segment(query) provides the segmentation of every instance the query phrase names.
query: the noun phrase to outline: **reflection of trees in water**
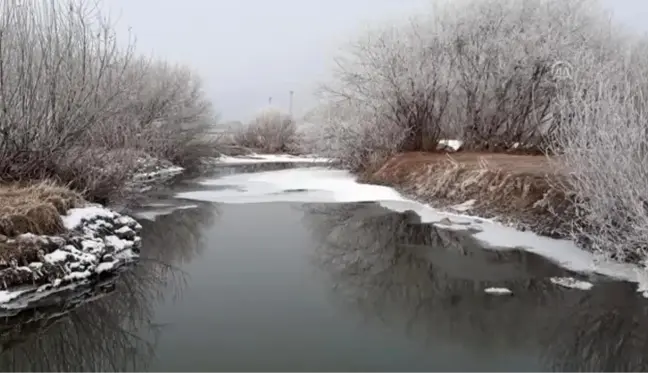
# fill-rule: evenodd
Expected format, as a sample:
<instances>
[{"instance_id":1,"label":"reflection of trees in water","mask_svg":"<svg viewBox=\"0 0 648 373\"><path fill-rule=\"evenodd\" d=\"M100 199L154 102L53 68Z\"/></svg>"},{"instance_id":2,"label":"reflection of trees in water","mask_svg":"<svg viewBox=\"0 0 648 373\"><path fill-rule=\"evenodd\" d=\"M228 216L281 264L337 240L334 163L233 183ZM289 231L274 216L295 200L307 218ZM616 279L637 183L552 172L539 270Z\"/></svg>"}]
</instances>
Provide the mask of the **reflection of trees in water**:
<instances>
[{"instance_id":1,"label":"reflection of trees in water","mask_svg":"<svg viewBox=\"0 0 648 373\"><path fill-rule=\"evenodd\" d=\"M43 310L31 310L17 316L19 320L10 319L4 321L7 332L3 337L3 350L0 356L0 368L4 371L61 371L78 370L95 371L136 369L140 361L145 362L151 358L156 338L156 331L151 321L153 300L150 287L158 285L152 275L155 266L148 263L131 271L123 272L115 283L118 289L92 301L86 301L68 310L63 304ZM28 316L32 316L34 320L24 320Z\"/></svg>"},{"instance_id":2,"label":"reflection of trees in water","mask_svg":"<svg viewBox=\"0 0 648 373\"><path fill-rule=\"evenodd\" d=\"M532 340L531 335L542 333L531 320L538 312L546 312L547 304L560 302L563 293L546 280L547 276L561 275L562 271L537 256L519 251L492 251L482 249L470 233L442 230L431 224L419 224L417 214L391 212L371 204L315 207L306 215L315 235L322 244L317 251L317 259L333 276L338 290L368 315L401 324L410 332L424 337L441 336L486 345L501 343L511 346L525 345ZM484 289L491 286L504 286L514 291L516 297L494 297L484 293Z\"/></svg>"},{"instance_id":3,"label":"reflection of trees in water","mask_svg":"<svg viewBox=\"0 0 648 373\"><path fill-rule=\"evenodd\" d=\"M27 311L5 320L0 327L0 340L2 347L0 358L0 367L3 371L14 370L62 371L75 370L98 371L143 369L153 356L157 337L162 327L153 323L154 310L160 300L179 295L185 283L185 275L176 265L189 260L202 250L200 234L205 225L213 221L216 211L207 205L204 209L179 210L152 223L144 222L142 260L135 266L123 272L113 281L114 291L110 285L94 288L91 295L100 296L96 299L72 306L69 299L52 307Z\"/></svg>"},{"instance_id":4,"label":"reflection of trees in water","mask_svg":"<svg viewBox=\"0 0 648 373\"><path fill-rule=\"evenodd\" d=\"M214 224L219 212L215 204L191 202L198 205L198 208L174 210L171 214L158 216L155 221L143 220L139 221L143 225L142 236L142 258L149 260L155 260L165 263L177 265L187 263L204 250L205 244L203 237L203 232L206 227Z\"/></svg>"},{"instance_id":5,"label":"reflection of trees in water","mask_svg":"<svg viewBox=\"0 0 648 373\"><path fill-rule=\"evenodd\" d=\"M648 337L646 333L648 329L648 301L636 292L636 288L633 284L614 282L596 286L579 300L565 306L563 315L558 316L554 319L553 331L546 343L546 355L554 370L565 371L648 371Z\"/></svg>"},{"instance_id":6,"label":"reflection of trees in water","mask_svg":"<svg viewBox=\"0 0 648 373\"><path fill-rule=\"evenodd\" d=\"M532 254L519 251L494 252L482 249L469 233L443 230L429 224L419 224L415 214L389 212L372 204L314 206L306 214L306 220L320 244L315 258L333 277L338 292L368 317L401 327L410 335L425 339L433 337L460 341L464 345L474 345L481 348L534 351L553 367L568 370L635 370L648 368L643 351L647 344L644 335L648 321L646 313L647 302L636 293L633 285L620 283L598 285L589 291L562 289L546 280L551 276L567 275L564 271ZM490 286L503 286L514 291L513 297L496 297L484 294L483 289Z\"/></svg>"}]
</instances>

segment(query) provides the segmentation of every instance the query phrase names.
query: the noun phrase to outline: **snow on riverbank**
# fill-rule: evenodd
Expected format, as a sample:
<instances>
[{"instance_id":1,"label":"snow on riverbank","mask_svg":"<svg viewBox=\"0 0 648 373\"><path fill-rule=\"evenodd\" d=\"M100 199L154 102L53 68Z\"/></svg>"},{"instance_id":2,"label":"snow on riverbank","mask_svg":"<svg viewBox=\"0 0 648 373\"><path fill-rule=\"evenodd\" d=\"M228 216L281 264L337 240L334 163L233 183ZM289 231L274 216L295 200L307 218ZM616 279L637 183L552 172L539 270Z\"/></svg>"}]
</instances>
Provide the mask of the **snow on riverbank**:
<instances>
[{"instance_id":1,"label":"snow on riverbank","mask_svg":"<svg viewBox=\"0 0 648 373\"><path fill-rule=\"evenodd\" d=\"M32 303L64 290L87 283L93 278L105 272L111 273L123 265L137 259L141 240L139 236L140 224L130 217L119 214L97 205L90 205L85 207L70 209L68 214L62 217L65 226L71 234L55 237L24 234L6 243L15 241L35 244L50 248L48 252L26 266L6 265L0 272L0 277L5 283L6 290L0 291L0 309L18 309L27 307ZM6 279L28 279L17 284L8 284Z\"/></svg>"},{"instance_id":2,"label":"snow on riverbank","mask_svg":"<svg viewBox=\"0 0 648 373\"><path fill-rule=\"evenodd\" d=\"M158 181L161 179L165 179L173 177L183 172L184 168L177 166L170 166L167 168L163 168L153 171L133 174L133 180L138 182L147 181Z\"/></svg>"},{"instance_id":3,"label":"snow on riverbank","mask_svg":"<svg viewBox=\"0 0 648 373\"><path fill-rule=\"evenodd\" d=\"M472 230L476 231L475 236L486 247L503 250L510 249L523 249L540 255L572 271L583 273L595 273L627 281L638 283L638 290L648 297L648 272L644 267L601 260L593 254L580 249L571 241L553 239L537 235L531 232L523 232L501 224L495 221L467 215L460 210L468 210L471 203L467 203L455 213L437 210L427 205L408 199L392 188L358 183L355 177L346 171L315 167L230 175L201 182L205 185L216 190L204 190L179 193L180 198L204 201L226 203L296 202L332 203L376 201L384 207L397 212L413 211L419 215L423 223L437 223L445 229ZM578 288L584 289L588 286L579 283ZM566 282L560 281L563 286Z\"/></svg>"}]
</instances>

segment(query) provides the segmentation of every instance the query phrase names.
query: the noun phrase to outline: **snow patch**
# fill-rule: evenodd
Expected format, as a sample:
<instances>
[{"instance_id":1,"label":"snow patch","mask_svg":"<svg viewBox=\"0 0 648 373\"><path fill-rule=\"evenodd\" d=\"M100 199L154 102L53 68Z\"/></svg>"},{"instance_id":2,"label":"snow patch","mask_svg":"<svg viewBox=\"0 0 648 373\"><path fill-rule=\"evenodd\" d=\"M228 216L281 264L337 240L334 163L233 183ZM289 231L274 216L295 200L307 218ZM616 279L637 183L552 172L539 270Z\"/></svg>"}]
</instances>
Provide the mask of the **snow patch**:
<instances>
[{"instance_id":1,"label":"snow patch","mask_svg":"<svg viewBox=\"0 0 648 373\"><path fill-rule=\"evenodd\" d=\"M0 293L0 304L7 303L11 301L16 299L26 292L28 290L1 290Z\"/></svg>"},{"instance_id":2,"label":"snow patch","mask_svg":"<svg viewBox=\"0 0 648 373\"><path fill-rule=\"evenodd\" d=\"M464 202L450 207L450 209L461 212L464 212L469 210L473 208L476 201L475 199L471 199Z\"/></svg>"},{"instance_id":3,"label":"snow patch","mask_svg":"<svg viewBox=\"0 0 648 373\"><path fill-rule=\"evenodd\" d=\"M115 231L116 234L125 234L129 232L132 232L132 230L131 228L127 226L124 226L116 230Z\"/></svg>"},{"instance_id":4,"label":"snow patch","mask_svg":"<svg viewBox=\"0 0 648 373\"><path fill-rule=\"evenodd\" d=\"M438 144L442 147L446 147L452 149L453 151L457 151L460 150L463 145L463 141L459 140L442 139L444 140L439 140Z\"/></svg>"},{"instance_id":5,"label":"snow patch","mask_svg":"<svg viewBox=\"0 0 648 373\"><path fill-rule=\"evenodd\" d=\"M79 208L75 208L68 210L67 214L62 217L64 225L68 230L72 230L78 227L83 223L98 218L106 218L111 219L115 217L115 213L99 205L90 205L88 206Z\"/></svg>"},{"instance_id":6,"label":"snow patch","mask_svg":"<svg viewBox=\"0 0 648 373\"><path fill-rule=\"evenodd\" d=\"M62 250L57 250L55 251L45 255L44 257L45 261L53 264L56 263L65 261L67 259L68 253Z\"/></svg>"},{"instance_id":7,"label":"snow patch","mask_svg":"<svg viewBox=\"0 0 648 373\"><path fill-rule=\"evenodd\" d=\"M161 169L156 171L141 173L137 173L133 176L133 180L137 182L140 181L147 181L156 180L162 178L169 178L179 174L183 172L184 168L177 166L172 166L170 167Z\"/></svg>"},{"instance_id":8,"label":"snow patch","mask_svg":"<svg viewBox=\"0 0 648 373\"><path fill-rule=\"evenodd\" d=\"M104 238L106 245L107 245L114 248L119 251L123 250L126 246L125 242L114 235L109 235L111 236L107 236Z\"/></svg>"}]
</instances>

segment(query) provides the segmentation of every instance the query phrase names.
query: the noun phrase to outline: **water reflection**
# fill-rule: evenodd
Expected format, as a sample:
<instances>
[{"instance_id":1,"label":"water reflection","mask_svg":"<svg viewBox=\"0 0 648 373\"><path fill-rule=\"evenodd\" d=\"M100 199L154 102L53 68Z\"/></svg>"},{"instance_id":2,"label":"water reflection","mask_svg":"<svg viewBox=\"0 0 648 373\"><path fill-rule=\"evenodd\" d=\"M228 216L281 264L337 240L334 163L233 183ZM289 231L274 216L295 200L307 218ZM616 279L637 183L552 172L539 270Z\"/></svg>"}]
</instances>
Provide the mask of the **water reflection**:
<instances>
[{"instance_id":1,"label":"water reflection","mask_svg":"<svg viewBox=\"0 0 648 373\"><path fill-rule=\"evenodd\" d=\"M15 316L3 319L0 325L0 341L2 348L0 355L0 370L5 371L58 371L81 370L89 371L140 370L145 369L152 359L159 334L165 327L154 322L154 311L157 304L166 299L179 296L184 287L186 276L178 266L194 257L204 249L204 243L200 236L201 229L206 225L212 224L218 212L212 205L204 205L199 208L190 210L178 210L153 222L143 221L143 245L141 262L112 278L106 279L94 286L76 290L76 295L69 295L56 304L49 307L24 311Z\"/></svg>"},{"instance_id":2,"label":"water reflection","mask_svg":"<svg viewBox=\"0 0 648 373\"><path fill-rule=\"evenodd\" d=\"M558 371L648 371L648 356L645 352L648 348L648 337L645 332L648 327L648 301L637 294L635 286L627 283L611 282L603 284L584 294L580 299L572 300L563 307L563 315L554 317L551 321L551 332L545 344L546 349L545 354L550 367Z\"/></svg>"},{"instance_id":3,"label":"water reflection","mask_svg":"<svg viewBox=\"0 0 648 373\"><path fill-rule=\"evenodd\" d=\"M142 256L149 260L155 260L165 263L179 265L189 262L197 255L203 252L206 243L202 234L207 226L213 225L219 215L218 206L213 204L192 202L197 208L182 209L176 210L167 215L157 216L154 221L144 219L140 221L143 227L142 233L143 251Z\"/></svg>"},{"instance_id":4,"label":"water reflection","mask_svg":"<svg viewBox=\"0 0 648 373\"><path fill-rule=\"evenodd\" d=\"M391 212L371 203L344 206L334 205L311 206L307 210L305 220L319 243L315 257L316 262L330 274L339 299L360 312L370 322L381 322L401 329L411 338L431 343L442 340L482 351L533 356L538 365L527 369L588 370L645 370L648 366L643 352L648 345L644 331L648 321L646 300L639 297L633 284L610 281L598 284L590 291L562 288L548 281L551 276L575 276L536 255L519 250L495 251L482 249L469 231L449 231L430 224L420 224L417 214ZM513 291L513 296L497 297L483 293L484 289L491 286L506 287Z\"/></svg>"}]
</instances>

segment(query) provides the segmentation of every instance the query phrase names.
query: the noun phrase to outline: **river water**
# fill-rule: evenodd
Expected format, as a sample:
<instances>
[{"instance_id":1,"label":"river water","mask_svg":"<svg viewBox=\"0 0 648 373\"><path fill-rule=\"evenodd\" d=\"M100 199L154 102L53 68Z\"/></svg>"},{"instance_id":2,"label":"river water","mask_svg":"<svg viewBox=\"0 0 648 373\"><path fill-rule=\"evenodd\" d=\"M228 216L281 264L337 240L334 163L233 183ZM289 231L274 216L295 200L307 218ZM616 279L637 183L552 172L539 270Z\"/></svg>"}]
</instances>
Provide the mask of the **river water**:
<instances>
[{"instance_id":1,"label":"river water","mask_svg":"<svg viewBox=\"0 0 648 373\"><path fill-rule=\"evenodd\" d=\"M636 284L577 275L532 252L516 249L484 248L471 229L446 229L441 224L424 223L416 213L395 211L365 198L342 202L339 196L349 186L330 178L326 193L305 187L262 191L262 179L238 185L253 168L227 168L207 180L179 183L172 192L156 195L137 213L143 228L142 260L137 266L94 288L82 302L63 302L57 307L31 311L4 320L0 327L1 344L0 367L3 371L106 370L199 371L434 371L647 370L648 301L636 293ZM594 282L590 290L561 286L554 280L565 276ZM276 169L289 179L294 171L278 165L265 165L265 169ZM490 288L506 288L513 293L501 296L484 291ZM381 188L375 195L391 193ZM368 188L355 194L370 194Z\"/></svg>"}]
</instances>

